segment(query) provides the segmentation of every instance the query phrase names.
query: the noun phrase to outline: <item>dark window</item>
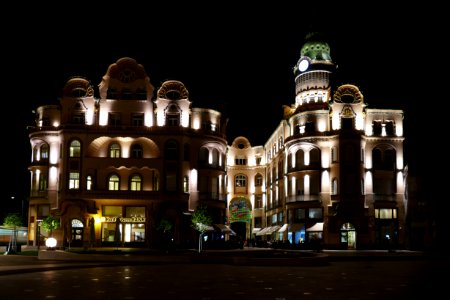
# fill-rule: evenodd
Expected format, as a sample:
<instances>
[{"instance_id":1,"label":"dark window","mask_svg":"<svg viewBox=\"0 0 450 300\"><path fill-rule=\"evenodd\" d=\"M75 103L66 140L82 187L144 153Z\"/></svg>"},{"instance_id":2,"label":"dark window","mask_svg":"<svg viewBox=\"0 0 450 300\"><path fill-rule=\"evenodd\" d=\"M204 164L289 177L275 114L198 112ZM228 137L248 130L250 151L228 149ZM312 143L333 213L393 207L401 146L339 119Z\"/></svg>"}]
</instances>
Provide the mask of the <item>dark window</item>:
<instances>
[{"instance_id":1,"label":"dark window","mask_svg":"<svg viewBox=\"0 0 450 300\"><path fill-rule=\"evenodd\" d=\"M142 158L143 154L142 146L139 144L135 144L131 146L131 158L139 159Z\"/></svg>"}]
</instances>

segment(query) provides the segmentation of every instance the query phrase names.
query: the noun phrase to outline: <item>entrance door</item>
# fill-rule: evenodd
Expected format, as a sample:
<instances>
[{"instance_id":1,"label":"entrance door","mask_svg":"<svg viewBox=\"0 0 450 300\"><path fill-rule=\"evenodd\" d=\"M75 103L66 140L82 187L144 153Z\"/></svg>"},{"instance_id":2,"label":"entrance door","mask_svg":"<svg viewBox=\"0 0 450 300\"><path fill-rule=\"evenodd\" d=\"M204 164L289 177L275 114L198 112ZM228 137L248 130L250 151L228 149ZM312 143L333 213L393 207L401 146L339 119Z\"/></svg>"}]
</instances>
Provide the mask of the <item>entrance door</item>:
<instances>
[{"instance_id":1,"label":"entrance door","mask_svg":"<svg viewBox=\"0 0 450 300\"><path fill-rule=\"evenodd\" d=\"M341 228L341 243L345 248L350 249L356 249L356 231L354 226L350 223L344 223Z\"/></svg>"},{"instance_id":2,"label":"entrance door","mask_svg":"<svg viewBox=\"0 0 450 300\"><path fill-rule=\"evenodd\" d=\"M79 220L74 218L71 222L71 241L70 245L74 247L82 247L83 245L84 227L83 223Z\"/></svg>"}]
</instances>

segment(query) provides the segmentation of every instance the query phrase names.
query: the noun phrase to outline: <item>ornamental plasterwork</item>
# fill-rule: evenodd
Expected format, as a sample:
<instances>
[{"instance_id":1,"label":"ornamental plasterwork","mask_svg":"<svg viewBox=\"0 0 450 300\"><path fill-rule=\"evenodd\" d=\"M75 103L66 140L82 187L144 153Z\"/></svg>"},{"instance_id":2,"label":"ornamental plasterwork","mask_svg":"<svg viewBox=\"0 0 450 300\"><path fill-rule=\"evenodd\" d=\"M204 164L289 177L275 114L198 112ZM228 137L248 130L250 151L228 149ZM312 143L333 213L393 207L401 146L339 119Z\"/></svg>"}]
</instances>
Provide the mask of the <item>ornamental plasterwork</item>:
<instances>
[{"instance_id":1,"label":"ornamental plasterwork","mask_svg":"<svg viewBox=\"0 0 450 300\"><path fill-rule=\"evenodd\" d=\"M350 84L346 84L339 87L335 93L333 97L333 100L338 103L349 103L348 101L344 101L345 96L349 96L353 99L352 103L362 103L363 101L363 96L359 89L355 86Z\"/></svg>"},{"instance_id":2,"label":"ornamental plasterwork","mask_svg":"<svg viewBox=\"0 0 450 300\"><path fill-rule=\"evenodd\" d=\"M189 96L189 94L187 90L184 85L179 81L171 80L163 83L163 84L157 93L157 98L161 98L173 100L187 99Z\"/></svg>"},{"instance_id":3,"label":"ornamental plasterwork","mask_svg":"<svg viewBox=\"0 0 450 300\"><path fill-rule=\"evenodd\" d=\"M341 112L341 117L346 118L351 118L355 116L355 114L351 106L349 105L345 105L347 106L344 106Z\"/></svg>"}]
</instances>

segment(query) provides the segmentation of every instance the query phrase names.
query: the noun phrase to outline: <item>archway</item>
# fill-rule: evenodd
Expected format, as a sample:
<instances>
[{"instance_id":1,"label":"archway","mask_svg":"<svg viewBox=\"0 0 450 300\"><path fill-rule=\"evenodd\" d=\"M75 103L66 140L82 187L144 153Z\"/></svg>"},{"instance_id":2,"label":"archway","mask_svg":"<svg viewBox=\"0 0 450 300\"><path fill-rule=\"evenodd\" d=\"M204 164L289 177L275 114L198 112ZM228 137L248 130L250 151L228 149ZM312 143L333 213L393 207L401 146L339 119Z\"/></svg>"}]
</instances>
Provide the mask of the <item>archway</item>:
<instances>
[{"instance_id":1,"label":"archway","mask_svg":"<svg viewBox=\"0 0 450 300\"><path fill-rule=\"evenodd\" d=\"M250 201L246 198L242 197L238 197L231 200L230 202L228 214L228 220L232 230L236 233L238 239L245 240L250 237L252 220L252 213L251 215L252 207Z\"/></svg>"}]
</instances>

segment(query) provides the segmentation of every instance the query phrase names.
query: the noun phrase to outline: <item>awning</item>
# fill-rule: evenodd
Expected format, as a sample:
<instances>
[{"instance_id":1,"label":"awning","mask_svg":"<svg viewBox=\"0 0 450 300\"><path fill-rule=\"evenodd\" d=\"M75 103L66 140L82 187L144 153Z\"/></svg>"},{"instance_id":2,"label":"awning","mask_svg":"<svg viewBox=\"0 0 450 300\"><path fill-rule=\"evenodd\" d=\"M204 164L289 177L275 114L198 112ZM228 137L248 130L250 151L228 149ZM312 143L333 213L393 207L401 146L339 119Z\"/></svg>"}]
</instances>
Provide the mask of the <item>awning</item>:
<instances>
[{"instance_id":1,"label":"awning","mask_svg":"<svg viewBox=\"0 0 450 300\"><path fill-rule=\"evenodd\" d=\"M265 235L266 233L271 227L266 227L262 229L255 234L258 236Z\"/></svg>"},{"instance_id":2,"label":"awning","mask_svg":"<svg viewBox=\"0 0 450 300\"><path fill-rule=\"evenodd\" d=\"M269 227L269 231L268 229L267 232L264 234L269 235L279 230L280 228L281 227L277 225L275 226Z\"/></svg>"},{"instance_id":3,"label":"awning","mask_svg":"<svg viewBox=\"0 0 450 300\"><path fill-rule=\"evenodd\" d=\"M261 228L253 228L252 230L252 234L257 234L260 230L261 232Z\"/></svg>"},{"instance_id":4,"label":"awning","mask_svg":"<svg viewBox=\"0 0 450 300\"><path fill-rule=\"evenodd\" d=\"M232 235L236 235L236 234L229 226L222 224L214 224L214 226L215 226L223 233L231 234Z\"/></svg>"},{"instance_id":5,"label":"awning","mask_svg":"<svg viewBox=\"0 0 450 300\"><path fill-rule=\"evenodd\" d=\"M284 224L278 231L280 233L281 233L287 230L288 226L288 224Z\"/></svg>"},{"instance_id":6,"label":"awning","mask_svg":"<svg viewBox=\"0 0 450 300\"><path fill-rule=\"evenodd\" d=\"M314 232L323 231L323 224L325 223L321 222L319 222L317 223L311 227L307 228L306 231L307 232Z\"/></svg>"},{"instance_id":7,"label":"awning","mask_svg":"<svg viewBox=\"0 0 450 300\"><path fill-rule=\"evenodd\" d=\"M215 232L215 230L213 226L206 226L206 230L204 232L208 233Z\"/></svg>"},{"instance_id":8,"label":"awning","mask_svg":"<svg viewBox=\"0 0 450 300\"><path fill-rule=\"evenodd\" d=\"M199 229L203 229L203 232L208 233L215 232L215 230L213 226L207 225L200 223L195 224L197 225L197 228L200 232L201 230Z\"/></svg>"}]
</instances>

